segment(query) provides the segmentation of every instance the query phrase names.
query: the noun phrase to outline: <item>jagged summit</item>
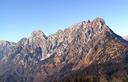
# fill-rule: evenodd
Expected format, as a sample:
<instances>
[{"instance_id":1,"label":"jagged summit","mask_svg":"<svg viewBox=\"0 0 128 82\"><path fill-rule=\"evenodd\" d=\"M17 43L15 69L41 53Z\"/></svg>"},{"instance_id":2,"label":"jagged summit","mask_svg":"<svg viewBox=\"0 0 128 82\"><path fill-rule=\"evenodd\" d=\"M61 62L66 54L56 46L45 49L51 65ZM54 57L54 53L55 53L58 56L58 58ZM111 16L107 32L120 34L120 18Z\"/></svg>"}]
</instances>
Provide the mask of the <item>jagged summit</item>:
<instances>
[{"instance_id":1,"label":"jagged summit","mask_svg":"<svg viewBox=\"0 0 128 82\"><path fill-rule=\"evenodd\" d=\"M42 30L34 30L31 34L32 39L34 37L42 37L46 39L47 39L47 37L43 32Z\"/></svg>"},{"instance_id":2,"label":"jagged summit","mask_svg":"<svg viewBox=\"0 0 128 82\"><path fill-rule=\"evenodd\" d=\"M11 42L3 40L0 40L0 47L5 46L10 46L8 45L12 46L15 46L17 44L15 42Z\"/></svg>"},{"instance_id":3,"label":"jagged summit","mask_svg":"<svg viewBox=\"0 0 128 82\"><path fill-rule=\"evenodd\" d=\"M42 38L46 39L50 38L56 35L57 36L59 34L65 34L61 36L67 36L65 35L71 34L76 31L80 29L83 29L86 33L88 31L89 34L101 34L103 31L105 35L105 32L108 32L112 34L113 33L110 28L106 25L104 20L102 18L98 17L96 18L92 21L88 20L89 21L83 21L79 23L75 24L74 24L68 28L64 30L60 30L58 31L54 34L48 36L44 35L46 34L44 33L40 30L36 30L32 32L30 38L36 38L34 39L39 38L40 38L44 39Z\"/></svg>"},{"instance_id":4,"label":"jagged summit","mask_svg":"<svg viewBox=\"0 0 128 82\"><path fill-rule=\"evenodd\" d=\"M103 18L99 17L97 17L91 22L99 22L103 25L106 24Z\"/></svg>"}]
</instances>

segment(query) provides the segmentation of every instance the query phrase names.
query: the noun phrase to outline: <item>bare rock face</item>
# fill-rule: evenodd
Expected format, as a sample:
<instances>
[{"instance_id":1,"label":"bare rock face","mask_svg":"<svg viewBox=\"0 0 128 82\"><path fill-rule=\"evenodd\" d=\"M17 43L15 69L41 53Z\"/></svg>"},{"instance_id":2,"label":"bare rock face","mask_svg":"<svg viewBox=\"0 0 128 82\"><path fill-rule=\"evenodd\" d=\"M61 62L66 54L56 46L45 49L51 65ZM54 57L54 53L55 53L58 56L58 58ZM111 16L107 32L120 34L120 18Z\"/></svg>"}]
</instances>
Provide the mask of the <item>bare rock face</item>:
<instances>
[{"instance_id":1,"label":"bare rock face","mask_svg":"<svg viewBox=\"0 0 128 82\"><path fill-rule=\"evenodd\" d=\"M31 35L28 40L30 45L34 46L32 47L35 48L39 47L41 50L41 52L42 56L41 54L42 58L40 59L44 60L43 59L47 58L47 43L46 39L47 41L47 36L40 30L36 31L33 31Z\"/></svg>"},{"instance_id":2,"label":"bare rock face","mask_svg":"<svg viewBox=\"0 0 128 82\"><path fill-rule=\"evenodd\" d=\"M2 67L0 67L0 82L55 82L57 81L60 82L69 82L76 81L85 82L91 79L92 82L93 78L98 77L98 80L104 80L100 82L102 82L113 80L113 78L118 77L125 77L119 73L120 71L125 73L127 69L128 57L128 42L121 37L117 35L106 25L104 20L101 18L97 18L92 21L83 21L79 23L75 24L68 28L64 30L60 30L56 32L56 33L49 36L47 36L41 31L34 31L29 38L23 38L17 43L13 43L4 41L0 42L0 63ZM111 70L108 69L109 65L111 65ZM111 77L114 72L115 76ZM121 82L125 78L121 78ZM100 81L93 81L95 82L99 82ZM78 78L76 74L80 75L78 76ZM116 66L116 65L120 65L121 66ZM116 70L114 69L118 69L118 71Z\"/></svg>"},{"instance_id":3,"label":"bare rock face","mask_svg":"<svg viewBox=\"0 0 128 82\"><path fill-rule=\"evenodd\" d=\"M1 40L3 41L0 41L0 60L5 62L8 61L7 59L10 55L11 54L9 53L13 51L16 44L17 43L5 41Z\"/></svg>"}]
</instances>

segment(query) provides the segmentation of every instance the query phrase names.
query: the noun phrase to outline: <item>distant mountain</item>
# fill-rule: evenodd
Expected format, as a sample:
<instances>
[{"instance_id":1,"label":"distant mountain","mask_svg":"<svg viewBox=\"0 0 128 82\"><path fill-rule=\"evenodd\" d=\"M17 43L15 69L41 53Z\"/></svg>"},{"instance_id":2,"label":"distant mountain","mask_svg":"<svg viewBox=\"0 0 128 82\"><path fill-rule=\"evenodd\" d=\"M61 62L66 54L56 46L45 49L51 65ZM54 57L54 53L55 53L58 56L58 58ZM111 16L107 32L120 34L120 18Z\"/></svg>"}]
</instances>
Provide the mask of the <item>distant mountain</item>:
<instances>
[{"instance_id":1,"label":"distant mountain","mask_svg":"<svg viewBox=\"0 0 128 82\"><path fill-rule=\"evenodd\" d=\"M31 36L27 38L22 38L19 42L15 43L6 41L0 41L0 82L128 82L128 42L121 37L116 34L106 25L104 20L101 18L97 18L92 21L83 21L79 23L75 24L68 28L64 30L60 30L56 32L56 33L49 36L47 36L41 31L40 30L32 32Z\"/></svg>"},{"instance_id":2,"label":"distant mountain","mask_svg":"<svg viewBox=\"0 0 128 82\"><path fill-rule=\"evenodd\" d=\"M123 38L128 41L128 36L124 36Z\"/></svg>"}]
</instances>

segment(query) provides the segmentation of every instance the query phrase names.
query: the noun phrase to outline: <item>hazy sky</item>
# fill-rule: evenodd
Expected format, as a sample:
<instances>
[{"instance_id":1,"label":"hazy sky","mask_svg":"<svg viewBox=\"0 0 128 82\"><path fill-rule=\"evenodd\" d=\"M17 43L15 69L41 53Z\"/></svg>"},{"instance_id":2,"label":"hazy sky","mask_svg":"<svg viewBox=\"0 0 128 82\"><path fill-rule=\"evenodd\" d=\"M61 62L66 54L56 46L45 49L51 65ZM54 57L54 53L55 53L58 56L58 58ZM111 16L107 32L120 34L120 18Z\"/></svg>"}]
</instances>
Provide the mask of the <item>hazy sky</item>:
<instances>
[{"instance_id":1,"label":"hazy sky","mask_svg":"<svg viewBox=\"0 0 128 82\"><path fill-rule=\"evenodd\" d=\"M107 25L116 33L122 36L127 35L128 35L128 0L0 0L0 40L6 40L13 41L17 42L19 40L23 37L28 37L31 33L33 30L40 29L47 35L51 34L55 32L59 29L63 29L73 24L81 21L90 19L91 20L98 16L99 17L101 17L105 19Z\"/></svg>"}]
</instances>

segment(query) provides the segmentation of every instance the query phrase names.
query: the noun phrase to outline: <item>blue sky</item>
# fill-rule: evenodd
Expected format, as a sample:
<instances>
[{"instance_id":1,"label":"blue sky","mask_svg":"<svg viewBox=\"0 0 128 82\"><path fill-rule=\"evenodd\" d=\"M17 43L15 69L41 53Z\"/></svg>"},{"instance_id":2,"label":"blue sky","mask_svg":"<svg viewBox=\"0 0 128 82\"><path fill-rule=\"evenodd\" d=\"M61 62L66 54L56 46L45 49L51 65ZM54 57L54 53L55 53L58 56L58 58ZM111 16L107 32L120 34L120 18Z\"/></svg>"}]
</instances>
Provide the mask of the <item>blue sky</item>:
<instances>
[{"instance_id":1,"label":"blue sky","mask_svg":"<svg viewBox=\"0 0 128 82\"><path fill-rule=\"evenodd\" d=\"M73 24L84 20L88 20L88 19L92 20L96 17L102 17L113 31L121 36L128 35L128 0L0 0L0 40L7 40L16 42L20 40L23 37L28 37L34 29L35 30L41 29L46 35L49 35L55 32L59 29L63 29Z\"/></svg>"}]
</instances>

